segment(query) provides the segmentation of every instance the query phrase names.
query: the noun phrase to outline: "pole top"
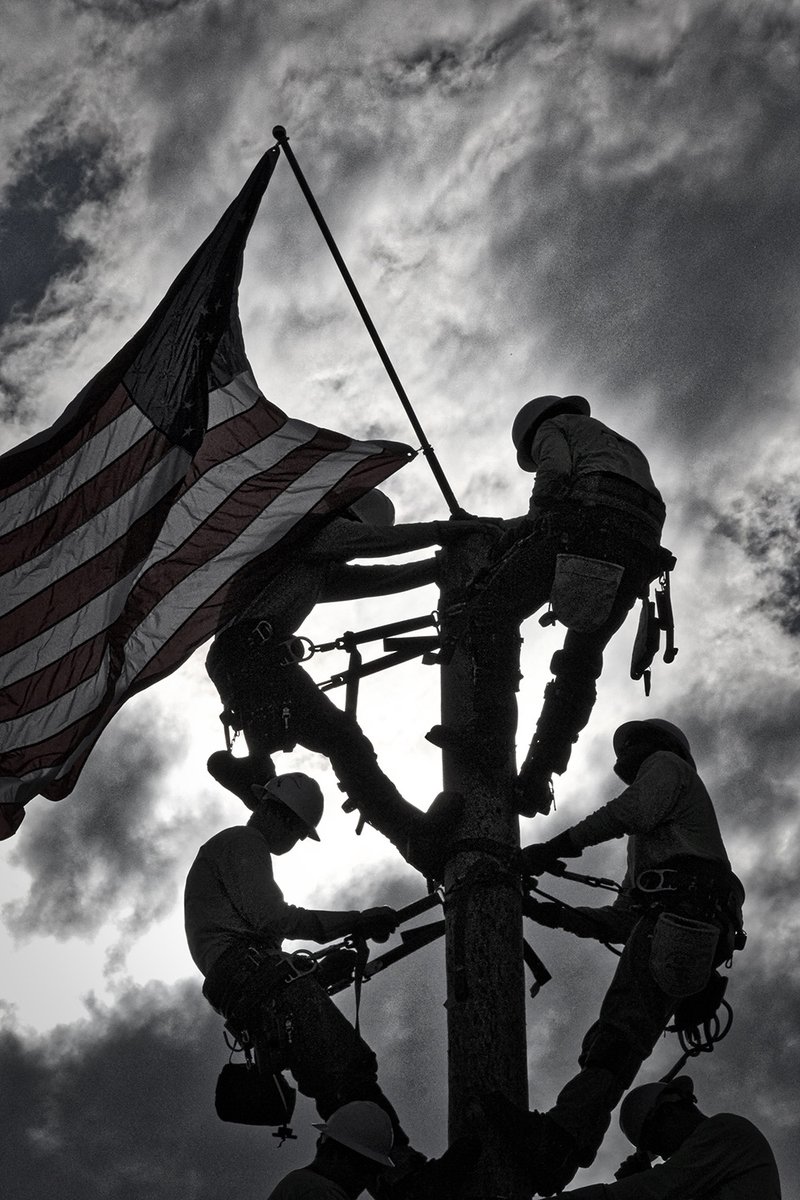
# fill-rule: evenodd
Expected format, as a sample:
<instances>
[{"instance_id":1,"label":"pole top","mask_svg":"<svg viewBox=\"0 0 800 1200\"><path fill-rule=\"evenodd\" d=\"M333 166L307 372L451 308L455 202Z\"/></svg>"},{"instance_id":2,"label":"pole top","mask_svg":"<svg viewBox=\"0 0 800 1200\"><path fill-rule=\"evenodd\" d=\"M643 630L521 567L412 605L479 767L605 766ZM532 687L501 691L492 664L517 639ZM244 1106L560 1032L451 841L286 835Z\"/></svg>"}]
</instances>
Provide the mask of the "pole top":
<instances>
[{"instance_id":1,"label":"pole top","mask_svg":"<svg viewBox=\"0 0 800 1200\"><path fill-rule=\"evenodd\" d=\"M272 134L279 143L288 139L288 135L286 129L281 125L275 125L272 130Z\"/></svg>"}]
</instances>

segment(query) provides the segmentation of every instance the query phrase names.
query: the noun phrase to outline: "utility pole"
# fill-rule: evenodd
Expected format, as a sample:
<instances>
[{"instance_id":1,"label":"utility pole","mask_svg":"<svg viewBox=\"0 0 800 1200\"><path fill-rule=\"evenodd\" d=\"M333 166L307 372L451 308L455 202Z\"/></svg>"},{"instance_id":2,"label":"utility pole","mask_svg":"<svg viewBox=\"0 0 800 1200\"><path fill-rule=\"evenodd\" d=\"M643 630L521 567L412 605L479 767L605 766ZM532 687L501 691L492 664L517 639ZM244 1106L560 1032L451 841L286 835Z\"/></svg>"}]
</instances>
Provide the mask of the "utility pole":
<instances>
[{"instance_id":1,"label":"utility pole","mask_svg":"<svg viewBox=\"0 0 800 1200\"><path fill-rule=\"evenodd\" d=\"M468 1129L471 1121L480 1116L479 1100L495 1089L526 1110L528 1104L521 882L515 859L519 846L518 820L512 801L515 766L516 689L519 681L520 628L499 610L467 621L459 607L465 585L487 556L486 535L474 535L461 540L443 553L445 567L440 610L443 640L459 635L454 654L442 670L443 777L445 789L461 792L466 801L445 873L445 895L450 1142ZM487 1123L482 1128L483 1154L463 1195L470 1200L526 1200L530 1190L495 1130Z\"/></svg>"}]
</instances>

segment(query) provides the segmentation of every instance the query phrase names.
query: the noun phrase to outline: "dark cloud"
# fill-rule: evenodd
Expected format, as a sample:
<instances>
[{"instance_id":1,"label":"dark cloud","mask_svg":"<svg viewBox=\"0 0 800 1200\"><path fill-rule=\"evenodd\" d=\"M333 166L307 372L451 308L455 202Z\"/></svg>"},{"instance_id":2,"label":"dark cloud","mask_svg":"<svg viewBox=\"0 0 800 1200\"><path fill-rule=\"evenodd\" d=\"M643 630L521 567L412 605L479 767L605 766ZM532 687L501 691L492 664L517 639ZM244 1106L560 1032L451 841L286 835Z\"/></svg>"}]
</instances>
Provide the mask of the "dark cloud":
<instances>
[{"instance_id":1,"label":"dark cloud","mask_svg":"<svg viewBox=\"0 0 800 1200\"><path fill-rule=\"evenodd\" d=\"M85 241L69 233L68 222L84 203L109 201L122 185L122 175L106 138L97 132L68 133L57 115L53 114L28 133L25 151L20 151L13 182L4 195L0 212L0 249L3 261L3 271L0 277L0 326L12 318L30 315L43 298L51 281L60 276L78 271L86 265L91 249Z\"/></svg>"},{"instance_id":2,"label":"dark cloud","mask_svg":"<svg viewBox=\"0 0 800 1200\"><path fill-rule=\"evenodd\" d=\"M311 1101L299 1095L292 1124L298 1140L279 1147L270 1130L219 1122L212 1105L216 1078L229 1053L222 1039L222 1021L203 1001L197 982L169 988L155 984L121 993L112 1009L96 1007L87 1023L57 1029L50 1037L33 1039L12 1030L0 1035L0 1110L6 1146L13 1147L13 1166L5 1171L4 1186L9 1200L37 1200L56 1188L63 1200L162 1200L191 1195L196 1200L241 1200L242 1196L265 1196L283 1174L311 1158L316 1134L310 1123L318 1118ZM399 1000L391 989L374 982L365 987L362 1018L365 1036L379 1047L380 1077L416 1142L437 1153L444 1147L441 1052L432 1055L431 1039L441 1040L441 1030L419 1010L430 1003L434 1018L441 1010L427 982ZM353 1000L346 996L341 1007L349 1014ZM392 1052L385 1055L380 1047L392 1044ZM392 1078L397 1065L401 1078Z\"/></svg>"},{"instance_id":3,"label":"dark cloud","mask_svg":"<svg viewBox=\"0 0 800 1200\"><path fill-rule=\"evenodd\" d=\"M32 879L27 897L4 907L6 924L18 938L44 933L60 938L93 934L115 916L120 933L130 938L161 917L175 904L177 893L175 824L155 817L160 778L179 748L179 733L167 734L150 719L121 714L97 745L72 796L54 805L42 800L34 800L23 831L13 844L12 861L24 867Z\"/></svg>"},{"instance_id":4,"label":"dark cloud","mask_svg":"<svg viewBox=\"0 0 800 1200\"><path fill-rule=\"evenodd\" d=\"M169 15L175 11L200 6L205 0L70 0L71 7L78 13L98 14L125 25L136 25Z\"/></svg>"},{"instance_id":5,"label":"dark cloud","mask_svg":"<svg viewBox=\"0 0 800 1200\"><path fill-rule=\"evenodd\" d=\"M50 1037L31 1041L12 1031L0 1037L0 1074L5 1082L0 1095L5 1144L14 1151L3 1181L8 1200L36 1200L54 1190L65 1200L154 1200L190 1195L198 1200L227 1200L264 1193L264 1177L280 1162L288 1170L300 1157L292 1144L278 1153L268 1131L219 1122L212 1107L216 1077L228 1054L221 1037L221 1021L204 1002L197 986L188 984L171 990L155 985L121 994L113 1010L96 1009L88 1023L57 1029Z\"/></svg>"},{"instance_id":6,"label":"dark cloud","mask_svg":"<svg viewBox=\"0 0 800 1200\"><path fill-rule=\"evenodd\" d=\"M800 206L800 152L795 134L800 113L795 77L797 27L775 55L768 52L775 35L769 17L716 4L693 10L681 35L635 42L620 26L584 33L579 60L569 56L548 69L549 87L525 157L496 181L491 269L507 272L515 293L530 306L531 318L546 325L552 355L571 364L579 391L582 379L624 394L657 393L664 433L680 443L728 431L731 417L744 426L785 408L797 337L796 281L800 267L794 215Z\"/></svg>"},{"instance_id":7,"label":"dark cloud","mask_svg":"<svg viewBox=\"0 0 800 1200\"><path fill-rule=\"evenodd\" d=\"M713 532L734 542L741 547L755 566L757 574L763 584L764 595L758 606L791 636L800 635L800 558L797 553L800 540L800 480L795 474L776 479L748 485L733 502L728 512L708 512L714 521Z\"/></svg>"}]
</instances>

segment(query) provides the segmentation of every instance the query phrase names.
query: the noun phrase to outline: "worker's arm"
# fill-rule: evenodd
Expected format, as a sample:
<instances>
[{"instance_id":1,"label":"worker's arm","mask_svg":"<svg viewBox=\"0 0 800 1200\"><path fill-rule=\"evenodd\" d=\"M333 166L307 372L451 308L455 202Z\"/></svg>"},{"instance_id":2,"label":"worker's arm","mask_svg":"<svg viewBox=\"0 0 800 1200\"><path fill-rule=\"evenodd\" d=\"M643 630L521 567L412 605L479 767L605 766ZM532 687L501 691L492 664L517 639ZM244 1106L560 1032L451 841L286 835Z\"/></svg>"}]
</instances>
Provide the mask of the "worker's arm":
<instances>
[{"instance_id":1,"label":"worker's arm","mask_svg":"<svg viewBox=\"0 0 800 1200\"><path fill-rule=\"evenodd\" d=\"M436 545L445 545L469 534L487 530L487 525L478 519L411 523L392 526L374 526L338 517L329 523L306 548L306 556L310 559L344 562L360 558L388 557Z\"/></svg>"},{"instance_id":2,"label":"worker's arm","mask_svg":"<svg viewBox=\"0 0 800 1200\"><path fill-rule=\"evenodd\" d=\"M595 908L587 906L573 907L526 897L523 901L523 914L544 927L561 929L579 937L614 944L625 944L638 918L637 914L621 906L609 905Z\"/></svg>"},{"instance_id":3,"label":"worker's arm","mask_svg":"<svg viewBox=\"0 0 800 1200\"><path fill-rule=\"evenodd\" d=\"M536 467L536 477L531 497L530 508L531 514L537 509L545 509L553 503L566 498L569 494L573 471L573 459L568 441L561 429L554 422L545 420L535 434L531 448L531 456Z\"/></svg>"},{"instance_id":4,"label":"worker's arm","mask_svg":"<svg viewBox=\"0 0 800 1200\"><path fill-rule=\"evenodd\" d=\"M736 1194L758 1196L759 1200L780 1200L772 1180L777 1178L768 1145L751 1123L732 1114L718 1114L708 1118L689 1136L681 1147L664 1163L612 1183L581 1188L562 1193L574 1200L684 1200L688 1197L721 1195L720 1187L736 1180Z\"/></svg>"},{"instance_id":5,"label":"worker's arm","mask_svg":"<svg viewBox=\"0 0 800 1200\"><path fill-rule=\"evenodd\" d=\"M649 833L669 818L680 795L683 784L679 760L673 754L658 752L649 757L640 769L634 782L619 795L572 827L569 832L573 844L580 849L626 835Z\"/></svg>"},{"instance_id":6,"label":"worker's arm","mask_svg":"<svg viewBox=\"0 0 800 1200\"><path fill-rule=\"evenodd\" d=\"M434 557L415 562L400 564L383 564L371 566L336 564L330 568L319 599L323 602L336 602L364 597L390 594L426 585L437 581L438 563Z\"/></svg>"},{"instance_id":7,"label":"worker's arm","mask_svg":"<svg viewBox=\"0 0 800 1200\"><path fill-rule=\"evenodd\" d=\"M264 842L258 835L244 835L227 845L222 878L227 895L240 916L254 931L274 939L305 940L323 943L356 933L379 940L396 926L395 910L388 908L336 911L309 909L287 904L281 890L273 878L271 858Z\"/></svg>"}]
</instances>

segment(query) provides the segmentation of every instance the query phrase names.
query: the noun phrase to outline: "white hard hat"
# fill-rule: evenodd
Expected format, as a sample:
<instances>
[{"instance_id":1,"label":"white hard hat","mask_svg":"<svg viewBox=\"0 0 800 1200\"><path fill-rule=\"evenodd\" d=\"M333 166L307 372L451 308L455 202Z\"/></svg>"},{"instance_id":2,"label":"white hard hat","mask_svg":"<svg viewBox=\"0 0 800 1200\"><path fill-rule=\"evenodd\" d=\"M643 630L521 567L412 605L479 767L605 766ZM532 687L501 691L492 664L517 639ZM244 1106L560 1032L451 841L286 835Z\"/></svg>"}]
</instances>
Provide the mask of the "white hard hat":
<instances>
[{"instance_id":1,"label":"white hard hat","mask_svg":"<svg viewBox=\"0 0 800 1200\"><path fill-rule=\"evenodd\" d=\"M696 765L692 756L689 741L685 734L679 727L668 721L657 718L650 718L642 720L625 722L617 728L613 736L613 748L617 754L627 735L643 732L651 731L661 735L669 741L674 742L678 752L692 767Z\"/></svg>"},{"instance_id":2,"label":"white hard hat","mask_svg":"<svg viewBox=\"0 0 800 1200\"><path fill-rule=\"evenodd\" d=\"M315 841L320 841L316 828L322 816L324 804L322 792L316 781L301 772L292 772L271 778L264 786L254 785L253 790L258 800L271 799L284 805L297 815L307 828L307 836Z\"/></svg>"},{"instance_id":3,"label":"white hard hat","mask_svg":"<svg viewBox=\"0 0 800 1200\"><path fill-rule=\"evenodd\" d=\"M663 1100L669 1096L670 1098L694 1100L694 1085L690 1076L682 1075L669 1082L655 1082L641 1085L631 1090L624 1099L620 1108L619 1122L622 1132L635 1147L640 1148L643 1128L647 1120Z\"/></svg>"},{"instance_id":4,"label":"white hard hat","mask_svg":"<svg viewBox=\"0 0 800 1200\"><path fill-rule=\"evenodd\" d=\"M352 503L348 510L349 514L361 523L384 527L393 526L395 521L395 508L389 497L379 489L374 488Z\"/></svg>"},{"instance_id":5,"label":"white hard hat","mask_svg":"<svg viewBox=\"0 0 800 1200\"><path fill-rule=\"evenodd\" d=\"M386 1111L372 1101L354 1101L343 1105L334 1112L326 1123L314 1123L314 1127L322 1131L327 1136L363 1156L386 1166L395 1166L390 1154L393 1143L393 1130L391 1121Z\"/></svg>"},{"instance_id":6,"label":"white hard hat","mask_svg":"<svg viewBox=\"0 0 800 1200\"><path fill-rule=\"evenodd\" d=\"M512 440L517 450L517 462L524 471L532 472L537 469L530 455L532 439L539 425L549 416L561 412L590 416L590 404L584 397L575 395L562 397L551 394L534 398L525 404L517 415L512 427Z\"/></svg>"}]
</instances>

